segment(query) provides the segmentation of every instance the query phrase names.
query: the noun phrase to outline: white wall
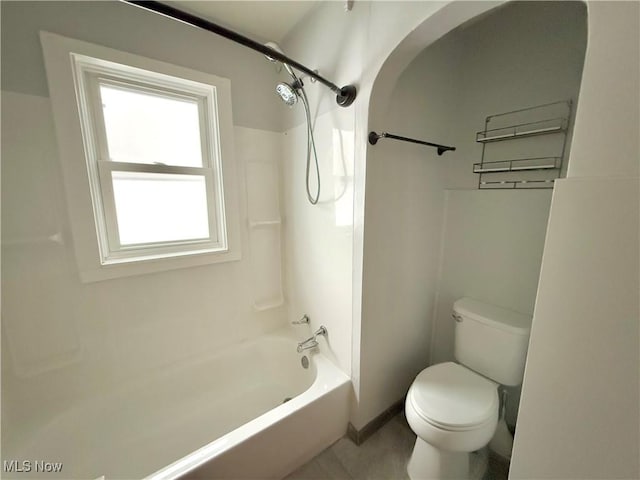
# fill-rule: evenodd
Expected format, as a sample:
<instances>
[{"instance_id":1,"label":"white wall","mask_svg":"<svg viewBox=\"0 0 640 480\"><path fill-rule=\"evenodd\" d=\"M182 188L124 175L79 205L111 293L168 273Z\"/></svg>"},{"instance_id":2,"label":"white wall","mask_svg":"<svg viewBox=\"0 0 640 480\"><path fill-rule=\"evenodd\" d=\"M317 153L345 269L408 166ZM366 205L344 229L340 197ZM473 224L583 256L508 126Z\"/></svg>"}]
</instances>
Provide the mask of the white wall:
<instances>
[{"instance_id":1,"label":"white wall","mask_svg":"<svg viewBox=\"0 0 640 480\"><path fill-rule=\"evenodd\" d=\"M43 97L49 96L38 32L43 30L209 73L233 80L232 99L235 125L281 132L281 104L273 92L276 77L273 65L260 54L219 36L118 1L90 1L26 1L2 3L2 85L4 90L30 94Z\"/></svg>"},{"instance_id":2,"label":"white wall","mask_svg":"<svg viewBox=\"0 0 640 480\"><path fill-rule=\"evenodd\" d=\"M480 20L453 33L459 44L459 67L451 81L456 82L458 95L450 100L456 109L454 141L457 149L448 160L446 183L448 189L441 273L435 322L431 364L453 359L453 325L451 318L452 303L463 295L532 315L534 305L552 190L522 191L477 191L478 175L473 173L473 163L480 162L483 146L475 141L475 133L483 128L485 116L561 100L577 101L586 41L586 18L584 5L576 2L520 2L507 5ZM571 144L570 134L566 144ZM568 163L568 153L563 162Z\"/></svg>"},{"instance_id":3,"label":"white wall","mask_svg":"<svg viewBox=\"0 0 640 480\"><path fill-rule=\"evenodd\" d=\"M306 123L285 131L282 170L283 174L284 240L286 288L290 320L298 320L305 313L311 318L310 327L298 326L300 338L306 338L322 324L328 329L328 337L320 340L322 351L333 359L347 374L351 374L351 317L352 279L351 274L352 254L353 186L353 116L340 111L332 110L315 118L315 139L320 170L321 187L318 205L313 205L307 200L306 183L306 160L307 144ZM315 197L317 188L314 160L312 156L310 168L310 192Z\"/></svg>"},{"instance_id":4,"label":"white wall","mask_svg":"<svg viewBox=\"0 0 640 480\"><path fill-rule=\"evenodd\" d=\"M572 100L574 112L580 86L586 43L586 17L584 4L577 2L538 1L509 3L480 19L463 26L453 33L459 43L459 69L451 80L458 85L457 96L452 100L457 110L456 122L453 128L457 150L451 154L452 160L447 162L447 189L477 189L478 175L473 173L473 164L481 160L482 144L475 141L475 133L483 129L486 116L563 100ZM522 139L511 144L527 143L527 147L540 148L529 139ZM538 137L535 141L556 145L552 137ZM516 150L515 145L510 145L518 156L527 154L526 147ZM491 151L497 144L487 146L488 155L499 153ZM498 146L505 147L505 141ZM569 134L568 145L572 141Z\"/></svg>"},{"instance_id":5,"label":"white wall","mask_svg":"<svg viewBox=\"0 0 640 480\"><path fill-rule=\"evenodd\" d=\"M2 391L3 447L9 447L27 436L34 428L74 402L121 382L284 325L287 315L285 306L259 312L254 309L256 268L247 225L248 195L245 179L247 163L260 161L279 166L282 154L282 135L263 128L279 129L277 111L270 109L276 77L271 64L259 57L249 58L241 47L229 47L214 37L118 2L42 3L2 3L2 295ZM39 28L230 77L234 93L235 144L240 194L243 257L241 261L85 284L80 282L74 258L50 102L47 93L38 35ZM58 235L62 242L47 240L50 235ZM273 194L277 196L277 183L272 183Z\"/></svg>"},{"instance_id":6,"label":"white wall","mask_svg":"<svg viewBox=\"0 0 640 480\"><path fill-rule=\"evenodd\" d=\"M308 202L305 186L307 136L305 114L301 104L285 112L284 123L286 127L283 159L283 206L284 210L286 279L290 319L294 320L306 313L312 318L310 328L300 328L301 336L310 334L323 324L328 330L327 342L321 340L321 350L332 357L345 372L353 375L352 362L352 288L354 143L355 139L355 107L339 108L335 102L335 94L320 84L305 80L305 88L310 102L313 127L320 169L321 191L319 203L314 206ZM365 14L369 7L365 2L355 3L353 12L345 12L341 3L327 2L322 4L300 22L286 37L282 44L285 53L313 69L318 69L320 74L340 86L353 82L360 73ZM315 165L312 157L310 182L312 195L316 192Z\"/></svg>"},{"instance_id":7,"label":"white wall","mask_svg":"<svg viewBox=\"0 0 640 480\"><path fill-rule=\"evenodd\" d=\"M457 299L467 296L520 312L532 314L538 280L547 224L551 195L548 190L531 190L512 192L493 190L448 190L446 200L445 227L443 235L442 267L438 287L439 291L431 364L453 360L454 323L451 315L453 304Z\"/></svg>"},{"instance_id":8,"label":"white wall","mask_svg":"<svg viewBox=\"0 0 640 480\"><path fill-rule=\"evenodd\" d=\"M446 165L451 159L448 154L438 156L435 149L381 138L367 162L365 225L360 368L360 402L353 422L356 427L363 426L404 396L415 375L427 365L430 351L433 310L435 306L444 210ZM455 121L455 110L451 104L457 93L455 80L459 55L456 39L445 38L431 47L404 72L392 94L385 119L371 128L405 136L450 144L454 141L451 128Z\"/></svg>"},{"instance_id":9,"label":"white wall","mask_svg":"<svg viewBox=\"0 0 640 480\"><path fill-rule=\"evenodd\" d=\"M639 274L639 192L638 161L640 157L638 107L640 47L640 5L636 2L588 2L589 37L568 178L558 183L555 189L543 259L511 468L511 479L569 478L640 478L640 441Z\"/></svg>"},{"instance_id":10,"label":"white wall","mask_svg":"<svg viewBox=\"0 0 640 480\"><path fill-rule=\"evenodd\" d=\"M636 106L640 104L639 71L638 67L640 35L638 27L638 2L604 2L592 1L588 3L589 20L588 24L589 34L587 56L585 63L580 102L578 106L573 150L568 175L572 177L595 177L638 176L640 169L638 146L640 142L640 131L638 127L640 111ZM610 88L603 89L604 84Z\"/></svg>"},{"instance_id":11,"label":"white wall","mask_svg":"<svg viewBox=\"0 0 640 480\"><path fill-rule=\"evenodd\" d=\"M361 364L364 356L360 349L368 342L361 338L361 312L364 209L364 181L368 100L374 80L382 64L399 41L424 18L445 6L446 2L355 2L352 11L346 12L341 2L325 2L320 5L286 37L282 47L286 52L341 86L355 82L359 95L353 106L345 109L336 107L334 94L316 84L307 83L313 117L319 117L314 131L321 139L320 150L329 151L332 135L326 130L338 125L352 125L354 130L353 164L353 186L354 192L349 201L353 207L352 226L349 233L333 226L331 214L321 209L333 210L330 204L314 209L306 208L301 190L304 183L300 163L296 163L298 172L290 188L298 189L297 204L293 204L293 192L288 193L285 201L287 245L299 245L287 252L291 254L287 267L287 282L291 289L292 317L309 308L319 312L322 317L312 316L313 328L326 321L334 322L329 328L332 345L343 345L332 351L341 366L351 372L355 393L352 421L357 428L364 426L361 412ZM492 8L493 3L458 6L448 20L429 30L425 36L434 40L447 31L447 22L456 25L454 18L471 18L475 12ZM285 126L299 125L287 133L297 136L292 142L300 153L304 145L304 130L299 126L304 120L302 109L297 109L285 121ZM327 283L339 285L351 283L352 288L332 288L333 297L319 298L313 302L307 292L328 290ZM379 393L371 390L364 396L378 409ZM350 236L352 242L325 242L325 236L335 239L341 235ZM317 231L322 228L321 232L300 242L306 231ZM335 264L336 259L350 259L350 266ZM321 119L332 111L334 125ZM308 255L312 252L320 257L310 263ZM305 159L298 152L298 159L291 162L301 162ZM333 251L327 249L325 244L332 245ZM351 348L343 348L345 340ZM297 226L307 226L301 232ZM323 183L332 181L323 177ZM292 243L294 233L298 238ZM288 175L289 167L283 170Z\"/></svg>"},{"instance_id":12,"label":"white wall","mask_svg":"<svg viewBox=\"0 0 640 480\"><path fill-rule=\"evenodd\" d=\"M358 429L369 421L371 411L377 414L381 405L386 405L388 393L379 391L378 385L361 388L361 375L368 367L372 373L379 366L386 369L384 356L366 357L366 345L381 344L382 336L371 339L362 338L361 307L363 269L364 191L367 121L371 88L381 66L398 43L427 16L436 14L447 2L355 2L352 11L346 12L340 2L327 2L322 4L290 33L283 43L284 51L340 85L355 83L359 93L354 106L344 109L335 106L335 96L323 87L307 82L313 117L319 117L314 131L320 140L320 150L329 151L332 135L327 130L337 125L352 125L354 129L353 197L349 200L353 207L352 227L348 234L332 224L331 203L313 209L304 204L302 163L305 158L299 154L292 167L284 168L285 177L293 172L293 183L285 182L292 190L285 194L286 232L287 252L290 256L287 266L287 281L291 291L291 317L310 309L320 313L320 318L312 314L313 328L324 322L332 321L329 331L332 351L344 369L349 364L354 386L354 406L351 420ZM422 31L420 45L406 47L415 55L426 45L460 22L492 7L495 3L472 3L456 5L443 21L435 21L436 27ZM299 153L304 147L304 129L299 126L305 120L300 108L284 121L286 126L299 125L287 133L297 137L291 143ZM313 302L309 292L328 291L327 283L338 285L352 284L352 288L331 288L332 297L319 297ZM417 182L409 195L396 201L404 206L413 199L426 199ZM418 302L405 310L405 317L415 319L414 312L429 308ZM406 159L408 167L420 170L426 167L409 154ZM335 241L341 235L351 236L351 243ZM323 120L328 111L333 113L333 125ZM350 265L337 265L334 259L350 259ZM403 386L412 373L406 373L400 382ZM423 272L416 268L414 276L422 278ZM311 262L308 255L312 253L318 257ZM424 234L424 224L415 229ZM408 332L411 342L420 342ZM376 361L367 367L367 358ZM419 352L418 357L424 358L425 352ZM351 348L343 348L345 340ZM312 236L305 232L319 232ZM323 183L332 181L323 177Z\"/></svg>"}]
</instances>

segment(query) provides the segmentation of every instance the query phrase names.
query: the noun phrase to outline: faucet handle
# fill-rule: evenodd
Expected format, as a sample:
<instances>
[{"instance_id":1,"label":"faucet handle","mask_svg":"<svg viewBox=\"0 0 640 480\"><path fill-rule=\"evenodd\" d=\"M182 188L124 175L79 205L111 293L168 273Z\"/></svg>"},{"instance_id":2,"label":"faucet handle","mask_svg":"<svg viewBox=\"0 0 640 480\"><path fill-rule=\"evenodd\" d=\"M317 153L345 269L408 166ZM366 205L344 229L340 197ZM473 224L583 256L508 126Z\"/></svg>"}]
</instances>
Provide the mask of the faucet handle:
<instances>
[{"instance_id":1,"label":"faucet handle","mask_svg":"<svg viewBox=\"0 0 640 480\"><path fill-rule=\"evenodd\" d=\"M314 333L314 337L317 337L318 335L327 336L328 332L325 326L320 326L318 330Z\"/></svg>"},{"instance_id":2,"label":"faucet handle","mask_svg":"<svg viewBox=\"0 0 640 480\"><path fill-rule=\"evenodd\" d=\"M310 324L310 320L308 316L308 315L304 314L302 318L296 321L292 321L291 324L296 325Z\"/></svg>"}]
</instances>

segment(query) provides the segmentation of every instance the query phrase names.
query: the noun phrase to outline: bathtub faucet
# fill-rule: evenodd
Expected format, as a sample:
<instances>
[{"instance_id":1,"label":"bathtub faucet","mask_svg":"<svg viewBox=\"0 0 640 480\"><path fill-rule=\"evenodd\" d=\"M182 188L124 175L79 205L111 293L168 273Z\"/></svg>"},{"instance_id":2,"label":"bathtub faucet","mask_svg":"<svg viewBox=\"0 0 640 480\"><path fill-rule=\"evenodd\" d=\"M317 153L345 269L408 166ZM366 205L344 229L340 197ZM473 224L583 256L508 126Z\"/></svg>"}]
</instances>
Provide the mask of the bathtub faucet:
<instances>
[{"instance_id":1,"label":"bathtub faucet","mask_svg":"<svg viewBox=\"0 0 640 480\"><path fill-rule=\"evenodd\" d=\"M314 332L313 336L299 343L298 342L297 351L298 353L314 348L318 346L317 336L321 335L325 337L328 333L326 327L322 326L315 332Z\"/></svg>"}]
</instances>

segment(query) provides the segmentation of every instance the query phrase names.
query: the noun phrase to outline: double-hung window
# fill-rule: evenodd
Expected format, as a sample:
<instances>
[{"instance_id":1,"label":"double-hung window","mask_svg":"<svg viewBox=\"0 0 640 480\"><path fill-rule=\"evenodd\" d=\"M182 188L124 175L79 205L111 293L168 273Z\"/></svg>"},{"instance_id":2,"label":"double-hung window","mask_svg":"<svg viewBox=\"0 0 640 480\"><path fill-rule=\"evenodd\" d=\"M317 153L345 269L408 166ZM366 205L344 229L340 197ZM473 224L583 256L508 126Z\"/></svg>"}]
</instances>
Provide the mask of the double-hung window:
<instances>
[{"instance_id":1,"label":"double-hung window","mask_svg":"<svg viewBox=\"0 0 640 480\"><path fill-rule=\"evenodd\" d=\"M216 91L213 86L133 68L84 56L72 54L88 166L102 259L105 263L127 259L205 250L224 251L227 247L222 193L219 144L217 132Z\"/></svg>"},{"instance_id":2,"label":"double-hung window","mask_svg":"<svg viewBox=\"0 0 640 480\"><path fill-rule=\"evenodd\" d=\"M70 78L74 91L77 120L75 141L81 140L84 159L66 166L73 171L84 165L88 188L87 195L79 195L90 200L99 265L88 266L78 259L82 270L94 271L84 277L111 278L120 274L96 275L96 271L117 272L118 266L145 263L143 269L132 267L124 275L181 267L179 257L203 256L195 264L238 258L233 220L229 215L235 215L233 172L230 164L232 153L228 81L216 77L96 46L94 55L87 54L87 44L43 33L44 51L60 49L58 43L64 43ZM50 86L57 87L56 74L60 69L48 58L47 67ZM76 240L86 237L83 232L76 236L75 230L86 230L86 225L75 225L72 213L72 226ZM72 130L70 125L57 125L59 140L67 142L60 134ZM75 185L67 183L68 196L74 196ZM70 43L76 42L79 46L69 50ZM52 100L56 111L56 103L53 89ZM61 147L63 157L69 153Z\"/></svg>"}]
</instances>

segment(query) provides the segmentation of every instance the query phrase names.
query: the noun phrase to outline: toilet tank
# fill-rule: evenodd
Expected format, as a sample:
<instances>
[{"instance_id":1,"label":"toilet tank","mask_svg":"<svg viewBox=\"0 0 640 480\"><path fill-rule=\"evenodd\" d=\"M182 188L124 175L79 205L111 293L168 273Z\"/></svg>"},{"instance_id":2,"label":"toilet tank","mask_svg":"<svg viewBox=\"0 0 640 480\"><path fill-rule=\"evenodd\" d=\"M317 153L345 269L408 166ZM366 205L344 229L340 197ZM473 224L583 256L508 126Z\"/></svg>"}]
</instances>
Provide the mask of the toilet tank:
<instances>
[{"instance_id":1,"label":"toilet tank","mask_svg":"<svg viewBox=\"0 0 640 480\"><path fill-rule=\"evenodd\" d=\"M514 386L522 383L532 317L503 308L485 303L469 298L462 298L455 302L453 308L453 314L456 321L455 326L455 341L454 354L457 361L471 369L503 385Z\"/></svg>"}]
</instances>

